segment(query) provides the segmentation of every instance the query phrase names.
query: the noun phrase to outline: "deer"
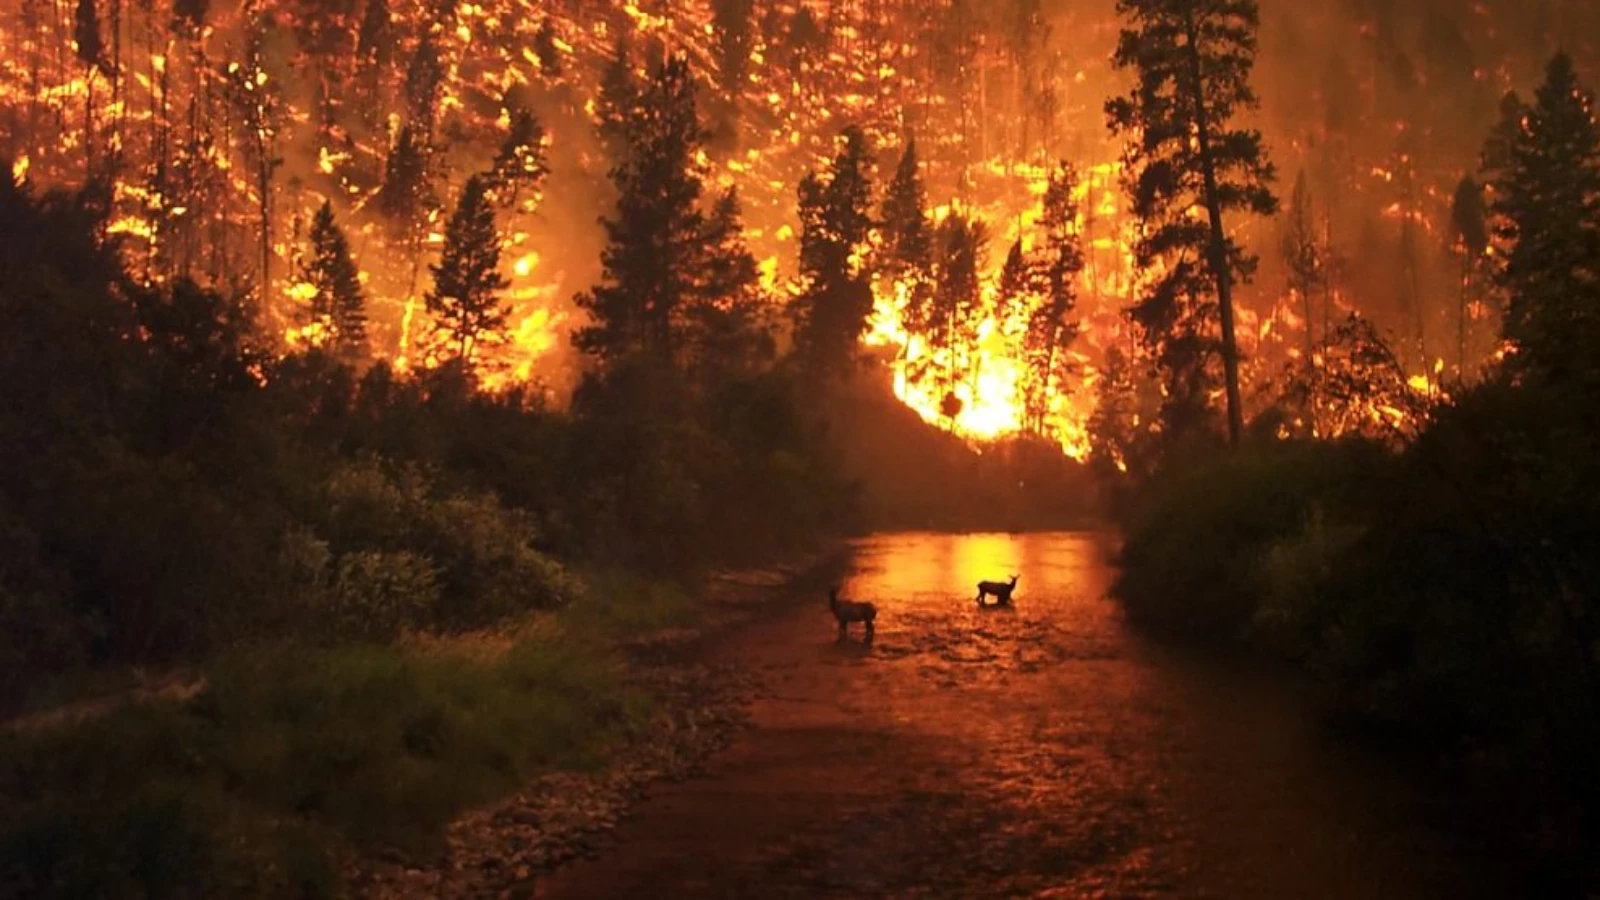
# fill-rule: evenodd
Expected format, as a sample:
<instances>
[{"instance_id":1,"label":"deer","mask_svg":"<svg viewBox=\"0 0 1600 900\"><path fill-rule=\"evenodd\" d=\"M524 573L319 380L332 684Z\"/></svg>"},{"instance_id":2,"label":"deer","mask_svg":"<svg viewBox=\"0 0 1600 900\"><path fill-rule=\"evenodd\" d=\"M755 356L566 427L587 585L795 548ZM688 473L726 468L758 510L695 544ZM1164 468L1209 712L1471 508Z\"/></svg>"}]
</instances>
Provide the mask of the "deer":
<instances>
[{"instance_id":1,"label":"deer","mask_svg":"<svg viewBox=\"0 0 1600 900\"><path fill-rule=\"evenodd\" d=\"M872 603L843 600L839 599L839 588L830 588L829 594L830 608L838 623L838 633L841 640L847 636L849 623L860 622L864 624L864 638L870 642L874 633L874 622L876 615L876 608Z\"/></svg>"},{"instance_id":2,"label":"deer","mask_svg":"<svg viewBox=\"0 0 1600 900\"><path fill-rule=\"evenodd\" d=\"M984 604L985 597L993 595L999 605L1010 605L1012 594L1020 577L1014 574L1009 582L983 581L978 582L978 593L976 601L980 606Z\"/></svg>"}]
</instances>

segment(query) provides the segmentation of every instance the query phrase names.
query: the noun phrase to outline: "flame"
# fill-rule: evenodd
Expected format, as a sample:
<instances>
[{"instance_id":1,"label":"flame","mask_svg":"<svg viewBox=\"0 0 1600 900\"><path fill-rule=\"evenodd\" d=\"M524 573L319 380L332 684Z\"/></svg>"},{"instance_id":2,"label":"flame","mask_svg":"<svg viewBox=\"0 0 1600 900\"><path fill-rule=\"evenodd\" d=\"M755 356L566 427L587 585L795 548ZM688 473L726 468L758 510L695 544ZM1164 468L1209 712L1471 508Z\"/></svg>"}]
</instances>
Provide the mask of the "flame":
<instances>
[{"instance_id":1,"label":"flame","mask_svg":"<svg viewBox=\"0 0 1600 900\"><path fill-rule=\"evenodd\" d=\"M404 119L404 64L425 33L437 43L442 72L435 134L446 149L429 161L443 215L465 176L492 156L510 120L508 97L528 93L570 96L545 124L554 159L577 159L573 167L603 174L606 164L576 131L579 109L595 117L594 78L621 32L629 35L640 65L666 51L686 51L709 82L719 61L710 4L685 0L628 0L622 4L542 3L531 0L464 0L444 5L391 0L394 57L372 95L336 87L336 121L328 125L305 76L247 54L251 16L262 16L285 37L305 26L303 5L274 0L214 5L204 30L191 38L169 34L170 0L129 5L126 33L167 37L127 51L119 91L74 64L43 66L38 85L27 83L26 61L43 47L70 45L71 15L22 33L19 16L0 17L0 43L12 57L0 71L0 111L9 123L40 121L37 132L12 141L12 178L51 187L81 184L90 157L115 160L116 191L108 232L120 237L133 269L155 281L181 274L248 283L261 274L260 219L268 216L266 314L290 347L318 339L318 324L285 327L307 299L294 274L307 220L324 199L333 200L368 288L374 348L401 369L426 366L427 315L418 302L444 238L439 209L421 224L423 250L390 235L374 204L389 146ZM1106 347L1130 340L1121 312L1140 287L1117 149L1103 144L1095 66L1061 72L1057 85L1074 98L1061 117L1095 123L1019 148L1024 104L999 105L1010 80L999 73L999 40L980 44L973 97L954 97L911 25L892 19L910 0L827 3L826 47L798 61L775 36L755 28L742 92L739 151L701 152L694 161L713 184L738 188L764 290L791 295L798 243L794 210L796 181L832 155L831 136L846 124L861 124L884 154L901 147L909 123L916 123L937 218L959 209L991 224L992 237L982 299L970 340L940 358L904 322L907 284L876 284L866 343L886 359L895 395L925 420L977 443L1035 429L1083 459L1097 368ZM592 223L596 209L543 217L544 196L530 190L501 215L513 323L504 344L485 350L488 383L500 388L560 378L573 296L594 275L594 241L573 233L572 222ZM1032 247L1050 169L1042 147L1071 147L1081 173L1079 228L1088 262L1078 288L1082 333L1072 348L1073 373L1036 386L1019 344L1026 316L997 311L997 272L1012 241ZM1403 202L1393 195L1416 163L1389 153L1353 162L1351 172L1374 191L1373 208L1434 229L1442 202L1425 183ZM1259 352L1297 353L1304 315L1240 315ZM1055 32L1062 58L1091 60L1114 24L1107 19ZM554 92L534 37L547 20L565 72ZM916 375L928 363L961 373L949 386ZM785 17L819 3L761 3ZM1437 393L1438 377L1416 376L1412 389ZM271 118L252 127L239 118L241 106ZM946 388L961 404L953 417L944 414ZM870 267L873 248L862 248L851 263ZM388 98L382 110L360 109L369 96ZM883 29L864 10L885 9ZM1002 109L964 109L972 98ZM1491 314L1475 300L1474 319ZM189 135L190 114L204 127Z\"/></svg>"}]
</instances>

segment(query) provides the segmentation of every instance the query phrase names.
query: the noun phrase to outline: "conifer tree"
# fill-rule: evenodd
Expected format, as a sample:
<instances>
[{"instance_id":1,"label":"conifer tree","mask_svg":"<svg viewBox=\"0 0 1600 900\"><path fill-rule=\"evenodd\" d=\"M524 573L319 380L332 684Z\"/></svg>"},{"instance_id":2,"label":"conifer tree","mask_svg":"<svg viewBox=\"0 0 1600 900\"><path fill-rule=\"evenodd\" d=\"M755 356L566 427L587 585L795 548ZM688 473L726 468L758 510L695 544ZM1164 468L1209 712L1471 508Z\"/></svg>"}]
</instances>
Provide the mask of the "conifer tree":
<instances>
[{"instance_id":1,"label":"conifer tree","mask_svg":"<svg viewBox=\"0 0 1600 900\"><path fill-rule=\"evenodd\" d=\"M842 132L844 145L829 166L826 176L810 172L799 185L799 213L801 222L800 267L803 289L794 306L796 351L815 379L823 381L845 374L855 362L857 346L872 310L873 297L868 274L861 258L871 227L870 153L864 132L852 125Z\"/></svg>"},{"instance_id":2,"label":"conifer tree","mask_svg":"<svg viewBox=\"0 0 1600 900\"><path fill-rule=\"evenodd\" d=\"M691 361L694 379L706 392L756 372L771 361L775 348L771 324L766 313L771 303L761 285L758 263L744 240L740 201L732 188L719 197L706 222L704 246L707 258L700 268L704 281L697 287L698 300L689 308Z\"/></svg>"},{"instance_id":3,"label":"conifer tree","mask_svg":"<svg viewBox=\"0 0 1600 900\"><path fill-rule=\"evenodd\" d=\"M744 88L753 45L754 0L713 0L713 19L719 68L719 82L729 100L736 100Z\"/></svg>"},{"instance_id":4,"label":"conifer tree","mask_svg":"<svg viewBox=\"0 0 1600 900\"><path fill-rule=\"evenodd\" d=\"M74 25L73 38L77 57L84 66L92 70L99 70L105 65L104 48L97 8L95 0L77 0L74 15Z\"/></svg>"},{"instance_id":5,"label":"conifer tree","mask_svg":"<svg viewBox=\"0 0 1600 900\"><path fill-rule=\"evenodd\" d=\"M1466 361L1470 336L1470 305L1478 294L1480 266L1490 243L1482 188L1470 174L1462 178L1453 194L1451 214L1452 249L1460 258L1457 348L1458 352L1457 373L1464 380L1468 371Z\"/></svg>"},{"instance_id":6,"label":"conifer tree","mask_svg":"<svg viewBox=\"0 0 1600 900\"><path fill-rule=\"evenodd\" d=\"M1034 312L1041 304L1040 288L1042 284L1035 261L1027 251L1020 237L1009 250L1000 273L994 314L1001 329L1007 329L1012 323L1020 320L1023 330L1020 339L1022 354L1026 359L1028 329ZM1030 377L1023 379L1021 386L1024 428L1041 435L1048 412L1049 395L1038 380ZM1009 331L1002 331L1008 339L1013 336Z\"/></svg>"},{"instance_id":7,"label":"conifer tree","mask_svg":"<svg viewBox=\"0 0 1600 900\"><path fill-rule=\"evenodd\" d=\"M1515 122L1503 122L1499 133L1511 135L1503 168L1489 172L1494 189L1495 236L1505 252L1498 280L1508 298L1503 334L1519 348L1508 364L1513 372L1537 372L1555 378L1596 373L1595 348L1600 345L1600 126L1596 120L1592 94L1580 83L1570 58L1563 53L1552 60L1534 101Z\"/></svg>"},{"instance_id":8,"label":"conifer tree","mask_svg":"<svg viewBox=\"0 0 1600 900\"><path fill-rule=\"evenodd\" d=\"M1492 188L1497 180L1509 171L1512 161L1512 147L1522 129L1522 121L1529 109L1515 90L1507 93L1501 99L1495 124L1491 127L1481 155L1481 166L1485 185Z\"/></svg>"},{"instance_id":9,"label":"conifer tree","mask_svg":"<svg viewBox=\"0 0 1600 900\"><path fill-rule=\"evenodd\" d=\"M357 55L363 66L379 69L387 65L391 55L391 22L388 0L367 0L358 30L357 41Z\"/></svg>"},{"instance_id":10,"label":"conifer tree","mask_svg":"<svg viewBox=\"0 0 1600 900\"><path fill-rule=\"evenodd\" d=\"M417 229L432 199L428 179L428 161L425 143L415 128L408 124L401 128L386 160L384 179L375 201L378 210L396 226L399 233L409 236Z\"/></svg>"},{"instance_id":11,"label":"conifer tree","mask_svg":"<svg viewBox=\"0 0 1600 900\"><path fill-rule=\"evenodd\" d=\"M1079 326L1073 315L1076 309L1078 280L1085 266L1077 200L1078 176L1072 165L1061 164L1049 176L1039 225L1042 231L1037 264L1042 300L1030 315L1024 342L1024 355L1032 390L1046 398L1057 393L1067 374L1068 350L1078 334Z\"/></svg>"},{"instance_id":12,"label":"conifer tree","mask_svg":"<svg viewBox=\"0 0 1600 900\"><path fill-rule=\"evenodd\" d=\"M932 228L927 211L926 193L921 176L915 138L908 141L885 195L880 211L884 250L877 273L888 282L886 290L893 292L897 283L903 284L905 291L902 318L909 333L921 335L926 326L931 298Z\"/></svg>"},{"instance_id":13,"label":"conifer tree","mask_svg":"<svg viewBox=\"0 0 1600 900\"><path fill-rule=\"evenodd\" d=\"M314 217L310 230L311 254L303 263L299 276L302 283L310 286L308 316L311 323L327 331L327 344L339 358L352 362L362 359L367 349L367 318L365 300L357 268L352 258L346 237L336 223L331 202L325 201Z\"/></svg>"},{"instance_id":14,"label":"conifer tree","mask_svg":"<svg viewBox=\"0 0 1600 900\"><path fill-rule=\"evenodd\" d=\"M1313 360L1316 340L1313 297L1324 285L1327 277L1325 253L1316 231L1311 195L1305 173L1301 172L1296 179L1288 210L1280 248L1287 274L1289 290L1300 301L1304 318L1303 345L1304 360L1308 366Z\"/></svg>"},{"instance_id":15,"label":"conifer tree","mask_svg":"<svg viewBox=\"0 0 1600 900\"><path fill-rule=\"evenodd\" d=\"M707 222L699 206L703 188L698 152L706 139L696 111L694 82L684 57L672 57L658 67L633 100L637 110L614 123L626 142L611 175L619 194L614 214L602 220L609 240L602 256L604 274L600 284L575 298L578 305L590 314L591 324L574 335L577 347L613 368L632 358L658 366L670 366L682 357L685 315L700 298Z\"/></svg>"},{"instance_id":16,"label":"conifer tree","mask_svg":"<svg viewBox=\"0 0 1600 900\"><path fill-rule=\"evenodd\" d=\"M626 161L626 154L631 143L628 131L630 124L640 118L641 89L634 72L630 55L630 48L626 32L619 32L615 45L602 76L594 111L596 129L613 164L620 166Z\"/></svg>"},{"instance_id":17,"label":"conifer tree","mask_svg":"<svg viewBox=\"0 0 1600 900\"><path fill-rule=\"evenodd\" d=\"M994 315L1003 325L1021 313L1026 313L1031 310L1039 282L1033 261L1029 259L1022 240L1018 239L1011 245L1000 273Z\"/></svg>"},{"instance_id":18,"label":"conifer tree","mask_svg":"<svg viewBox=\"0 0 1600 900\"><path fill-rule=\"evenodd\" d=\"M408 65L405 78L405 93L408 117L407 124L414 126L418 135L431 142L436 123L439 98L445 72L436 45L431 38L425 37L419 44Z\"/></svg>"},{"instance_id":19,"label":"conifer tree","mask_svg":"<svg viewBox=\"0 0 1600 900\"><path fill-rule=\"evenodd\" d=\"M505 208L515 207L523 190L536 191L548 173L544 128L530 111L520 110L511 117L511 126L492 164L489 179L497 200Z\"/></svg>"},{"instance_id":20,"label":"conifer tree","mask_svg":"<svg viewBox=\"0 0 1600 900\"><path fill-rule=\"evenodd\" d=\"M968 375L972 374L972 351L982 309L981 276L985 266L988 236L984 222L955 211L942 222L938 229L933 299L928 323L927 340L936 360L943 358L940 387L944 394L941 410L948 419L959 415L962 405L954 390Z\"/></svg>"},{"instance_id":21,"label":"conifer tree","mask_svg":"<svg viewBox=\"0 0 1600 900\"><path fill-rule=\"evenodd\" d=\"M94 86L96 76L105 65L104 50L95 0L78 0L74 13L73 41L78 59L87 69L83 127L84 131L83 139L86 182L92 182L96 176L94 168L95 129L94 118Z\"/></svg>"},{"instance_id":22,"label":"conifer tree","mask_svg":"<svg viewBox=\"0 0 1600 900\"><path fill-rule=\"evenodd\" d=\"M928 217L926 193L920 173L916 142L913 136L908 141L884 197L881 214L886 251L883 267L887 273L897 275L908 269L926 269L932 259L931 229Z\"/></svg>"},{"instance_id":23,"label":"conifer tree","mask_svg":"<svg viewBox=\"0 0 1600 900\"><path fill-rule=\"evenodd\" d=\"M560 50L557 44L557 35L553 19L547 15L542 19L534 38L534 52L539 64L541 73L548 79L559 79L564 73L564 65Z\"/></svg>"},{"instance_id":24,"label":"conifer tree","mask_svg":"<svg viewBox=\"0 0 1600 900\"><path fill-rule=\"evenodd\" d=\"M1137 385L1134 380L1134 363L1127 353L1114 346L1106 350L1104 366L1095 384L1096 404L1087 425L1090 448L1089 465L1101 477L1116 477L1130 470L1140 423Z\"/></svg>"},{"instance_id":25,"label":"conifer tree","mask_svg":"<svg viewBox=\"0 0 1600 900\"><path fill-rule=\"evenodd\" d=\"M1113 130L1124 136L1129 195L1143 231L1135 252L1142 268L1166 262L1164 273L1132 310L1167 381L1169 434L1202 429L1212 381L1208 363L1219 353L1223 362L1229 439L1237 445L1243 431L1233 287L1251 277L1257 260L1229 237L1227 216L1234 213L1273 214L1278 204L1268 185L1274 175L1259 132L1237 127L1231 120L1259 103L1248 81L1254 62L1259 15L1255 0L1119 0L1117 9L1126 22L1114 59L1117 67L1136 70L1138 83L1128 95L1109 101L1107 111ZM1189 216L1190 208L1204 209L1204 221Z\"/></svg>"},{"instance_id":26,"label":"conifer tree","mask_svg":"<svg viewBox=\"0 0 1600 900\"><path fill-rule=\"evenodd\" d=\"M509 308L501 304L500 294L510 283L499 271L501 248L493 210L487 195L487 186L482 176L474 175L468 179L446 229L440 262L430 267L435 285L425 296L426 308L434 318L433 331L442 353L469 365L482 345L504 342Z\"/></svg>"}]
</instances>

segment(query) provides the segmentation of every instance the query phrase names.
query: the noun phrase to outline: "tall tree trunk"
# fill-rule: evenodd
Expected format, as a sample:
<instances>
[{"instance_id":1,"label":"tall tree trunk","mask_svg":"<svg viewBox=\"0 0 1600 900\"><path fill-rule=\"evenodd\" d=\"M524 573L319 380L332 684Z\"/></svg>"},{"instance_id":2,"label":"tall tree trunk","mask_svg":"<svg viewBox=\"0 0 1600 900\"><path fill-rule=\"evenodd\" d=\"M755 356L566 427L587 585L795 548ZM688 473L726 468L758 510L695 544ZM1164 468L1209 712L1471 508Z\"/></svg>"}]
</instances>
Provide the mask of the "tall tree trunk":
<instances>
[{"instance_id":1,"label":"tall tree trunk","mask_svg":"<svg viewBox=\"0 0 1600 900\"><path fill-rule=\"evenodd\" d=\"M1211 264L1216 283L1221 322L1229 439L1231 445L1237 447L1242 440L1243 418L1239 378L1239 356L1236 340L1232 290L1233 286L1226 253L1226 238L1214 162L1210 149L1211 134L1204 93L1203 73L1196 26L1191 13L1186 22L1187 49L1191 71L1191 100L1195 106L1197 138L1204 183L1204 202L1208 213L1211 234L1210 247Z\"/></svg>"},{"instance_id":2,"label":"tall tree trunk","mask_svg":"<svg viewBox=\"0 0 1600 900\"><path fill-rule=\"evenodd\" d=\"M1472 258L1470 249L1463 246L1463 257L1458 308L1458 377L1464 383L1466 379L1465 359L1467 340L1467 323L1469 284L1471 279L1471 268Z\"/></svg>"}]
</instances>

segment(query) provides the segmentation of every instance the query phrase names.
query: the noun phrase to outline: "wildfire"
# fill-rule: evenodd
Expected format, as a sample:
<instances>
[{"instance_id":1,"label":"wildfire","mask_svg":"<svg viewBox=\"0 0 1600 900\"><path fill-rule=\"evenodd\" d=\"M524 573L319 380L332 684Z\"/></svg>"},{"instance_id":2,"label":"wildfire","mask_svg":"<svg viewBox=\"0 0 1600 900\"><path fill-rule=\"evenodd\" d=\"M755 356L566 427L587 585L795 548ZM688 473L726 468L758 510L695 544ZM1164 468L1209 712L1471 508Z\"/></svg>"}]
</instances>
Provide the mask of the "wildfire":
<instances>
[{"instance_id":1,"label":"wildfire","mask_svg":"<svg viewBox=\"0 0 1600 900\"><path fill-rule=\"evenodd\" d=\"M592 138L597 72L624 35L639 66L667 51L685 51L702 77L702 111L730 132L694 160L711 185L738 189L762 286L776 297L792 292L798 249L795 192L800 175L826 164L839 129L860 124L886 162L914 132L922 148L935 221L959 211L988 224L991 238L970 340L938 351L904 321L909 285L877 281L865 346L886 361L895 396L929 422L977 443L1033 430L1082 460L1088 453L1087 423L1107 346L1126 346L1125 308L1140 287L1118 153L1100 129L1100 79L1109 21L1056 30L1046 57L1075 63L1057 74L1049 119L995 41L976 40L956 71L935 55L911 0L836 0L825 5L776 1L751 24L741 77L730 87L712 4L674 0L554 4L523 0L387 0L384 32L369 47L360 33L366 0L321 12L302 0L213 4L200 28L177 29L173 0L98 2L99 24L117 55L92 68L61 49L74 39L73 4L33 4L0 14L0 115L24 128L0 138L13 178L54 188L107 176L115 183L107 232L120 238L135 271L154 282L183 275L230 289L252 289L288 348L322 340L325 326L298 317L307 298L296 267L313 210L331 198L364 275L374 352L402 368L427 366L428 315L421 303L459 185L493 158L517 108L537 110L551 157L551 195L528 191L500 211L511 326L504 344L484 348L484 379L491 387L570 382L571 297L594 277L599 241L588 183L608 168ZM1048 378L1041 410L1022 345L1026 312L998 310L998 272L1012 243L1033 249L1050 171L1067 147L1081 174L1076 227L1085 251L1068 376ZM426 47L436 54L438 81L425 152L426 212L404 236L379 209L386 167L401 127L423 116L412 65ZM1411 200L1384 195L1377 215L1434 229L1440 198L1425 184ZM1245 312L1252 339L1299 352L1289 334L1311 326L1300 317ZM1392 160L1367 160L1355 172L1385 187L1402 181ZM1436 394L1437 379L1416 375L1412 388ZM956 374L943 380L920 375L932 367ZM817 33L799 28L802 11ZM871 265L870 247L853 262Z\"/></svg>"}]
</instances>

